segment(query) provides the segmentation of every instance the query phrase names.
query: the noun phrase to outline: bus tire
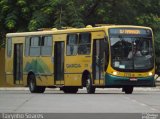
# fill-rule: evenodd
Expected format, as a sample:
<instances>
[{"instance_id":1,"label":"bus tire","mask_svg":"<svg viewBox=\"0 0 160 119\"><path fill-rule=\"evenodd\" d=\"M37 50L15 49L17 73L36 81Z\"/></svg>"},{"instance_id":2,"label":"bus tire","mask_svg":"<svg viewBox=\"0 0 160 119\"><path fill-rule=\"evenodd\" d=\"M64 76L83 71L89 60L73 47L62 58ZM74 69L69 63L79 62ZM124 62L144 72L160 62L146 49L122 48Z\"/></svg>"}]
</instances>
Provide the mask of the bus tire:
<instances>
[{"instance_id":1,"label":"bus tire","mask_svg":"<svg viewBox=\"0 0 160 119\"><path fill-rule=\"evenodd\" d=\"M75 94L78 92L78 88L76 87L63 87L63 89L62 89L64 93L68 93Z\"/></svg>"},{"instance_id":2,"label":"bus tire","mask_svg":"<svg viewBox=\"0 0 160 119\"><path fill-rule=\"evenodd\" d=\"M86 89L88 94L92 94L95 93L95 87L93 87L92 82L90 75L88 75L86 82Z\"/></svg>"},{"instance_id":3,"label":"bus tire","mask_svg":"<svg viewBox=\"0 0 160 119\"><path fill-rule=\"evenodd\" d=\"M37 94L38 93L44 93L46 88L47 87L42 86L38 86Z\"/></svg>"},{"instance_id":4,"label":"bus tire","mask_svg":"<svg viewBox=\"0 0 160 119\"><path fill-rule=\"evenodd\" d=\"M30 74L29 77L29 89L31 93L44 93L45 89L45 87L40 86L36 86L36 79L34 74Z\"/></svg>"},{"instance_id":5,"label":"bus tire","mask_svg":"<svg viewBox=\"0 0 160 119\"><path fill-rule=\"evenodd\" d=\"M124 90L125 94L132 94L133 90L133 86L125 86L127 87L123 87L123 92Z\"/></svg>"}]
</instances>

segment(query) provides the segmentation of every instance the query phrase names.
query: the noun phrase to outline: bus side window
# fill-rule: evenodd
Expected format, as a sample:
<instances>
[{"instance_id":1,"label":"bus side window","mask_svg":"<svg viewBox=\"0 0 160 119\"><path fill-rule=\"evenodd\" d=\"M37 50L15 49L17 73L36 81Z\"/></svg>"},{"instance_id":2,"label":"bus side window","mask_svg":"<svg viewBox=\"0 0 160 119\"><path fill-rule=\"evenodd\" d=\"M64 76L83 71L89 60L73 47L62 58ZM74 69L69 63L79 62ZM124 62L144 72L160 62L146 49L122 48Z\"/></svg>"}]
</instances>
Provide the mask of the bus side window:
<instances>
[{"instance_id":1,"label":"bus side window","mask_svg":"<svg viewBox=\"0 0 160 119\"><path fill-rule=\"evenodd\" d=\"M41 55L44 56L50 56L52 53L52 36L42 36L41 43Z\"/></svg>"},{"instance_id":2,"label":"bus side window","mask_svg":"<svg viewBox=\"0 0 160 119\"><path fill-rule=\"evenodd\" d=\"M10 57L11 57L12 51L12 40L13 39L9 38L7 40L7 56Z\"/></svg>"},{"instance_id":3,"label":"bus side window","mask_svg":"<svg viewBox=\"0 0 160 119\"><path fill-rule=\"evenodd\" d=\"M78 53L79 55L83 55L90 54L91 48L91 34L89 33L81 33L79 36L79 40L78 49Z\"/></svg>"},{"instance_id":4,"label":"bus side window","mask_svg":"<svg viewBox=\"0 0 160 119\"><path fill-rule=\"evenodd\" d=\"M30 56L39 56L40 54L40 37L36 36L32 37L30 39Z\"/></svg>"},{"instance_id":5,"label":"bus side window","mask_svg":"<svg viewBox=\"0 0 160 119\"><path fill-rule=\"evenodd\" d=\"M66 54L69 55L76 55L77 53L78 48L77 44L78 40L78 35L76 34L68 34L67 39L67 50Z\"/></svg>"}]
</instances>

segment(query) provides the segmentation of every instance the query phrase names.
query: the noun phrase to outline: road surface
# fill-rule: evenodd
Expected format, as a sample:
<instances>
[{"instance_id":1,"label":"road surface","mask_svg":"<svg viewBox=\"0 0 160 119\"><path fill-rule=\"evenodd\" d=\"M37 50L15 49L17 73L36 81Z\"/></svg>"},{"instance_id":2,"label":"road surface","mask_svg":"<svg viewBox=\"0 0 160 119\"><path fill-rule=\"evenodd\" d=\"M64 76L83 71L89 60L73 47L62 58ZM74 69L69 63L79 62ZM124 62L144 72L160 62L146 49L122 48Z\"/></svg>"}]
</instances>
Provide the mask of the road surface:
<instances>
[{"instance_id":1,"label":"road surface","mask_svg":"<svg viewBox=\"0 0 160 119\"><path fill-rule=\"evenodd\" d=\"M160 89L154 89L154 90L145 88L147 89L137 89L130 95L125 94L120 90L122 89L104 89L106 90L101 89L96 91L96 94L86 94L86 91L83 89L78 91L78 94L65 94L61 91L55 90L54 89L48 90L43 94L31 94L27 89L25 90L0 90L0 112L3 113L13 112L16 113L144 113L148 112L153 113L160 113Z\"/></svg>"}]
</instances>

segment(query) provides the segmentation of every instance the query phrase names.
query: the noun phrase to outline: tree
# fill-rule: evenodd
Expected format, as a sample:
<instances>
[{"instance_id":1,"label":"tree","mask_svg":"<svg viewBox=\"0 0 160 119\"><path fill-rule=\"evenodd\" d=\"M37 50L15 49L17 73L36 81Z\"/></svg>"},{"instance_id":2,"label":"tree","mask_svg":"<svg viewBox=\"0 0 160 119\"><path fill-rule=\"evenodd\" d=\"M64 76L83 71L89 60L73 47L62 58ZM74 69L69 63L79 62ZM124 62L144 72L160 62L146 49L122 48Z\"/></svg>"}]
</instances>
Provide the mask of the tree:
<instances>
[{"instance_id":1,"label":"tree","mask_svg":"<svg viewBox=\"0 0 160 119\"><path fill-rule=\"evenodd\" d=\"M160 0L144 0L146 1L138 0L127 0L129 1L123 0L85 0L27 0L0 0L0 34L1 43L4 43L5 34L9 32L33 31L34 31L40 28L49 28L54 27L59 28L71 26L69 27L83 27L86 25L94 25L98 23L105 24L116 24L137 25L150 26L154 31L155 35L156 49L156 53L160 56L158 53L160 48L159 47L160 35L159 37L160 31Z\"/></svg>"}]
</instances>

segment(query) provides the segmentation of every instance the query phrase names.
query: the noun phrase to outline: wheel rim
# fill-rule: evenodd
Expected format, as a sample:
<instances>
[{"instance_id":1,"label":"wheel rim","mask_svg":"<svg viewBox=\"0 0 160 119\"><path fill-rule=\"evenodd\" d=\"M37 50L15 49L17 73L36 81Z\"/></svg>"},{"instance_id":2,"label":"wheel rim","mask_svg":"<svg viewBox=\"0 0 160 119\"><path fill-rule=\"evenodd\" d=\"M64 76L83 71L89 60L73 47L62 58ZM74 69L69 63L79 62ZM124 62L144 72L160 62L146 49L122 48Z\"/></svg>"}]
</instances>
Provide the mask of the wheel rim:
<instances>
[{"instance_id":1,"label":"wheel rim","mask_svg":"<svg viewBox=\"0 0 160 119\"><path fill-rule=\"evenodd\" d=\"M33 84L34 86L32 79L30 83L31 90L33 90L33 86L34 88Z\"/></svg>"},{"instance_id":2,"label":"wheel rim","mask_svg":"<svg viewBox=\"0 0 160 119\"><path fill-rule=\"evenodd\" d=\"M30 78L30 87L31 91L33 91L35 86L34 81L32 78L32 75Z\"/></svg>"},{"instance_id":3,"label":"wheel rim","mask_svg":"<svg viewBox=\"0 0 160 119\"><path fill-rule=\"evenodd\" d=\"M87 79L86 84L86 88L89 89L90 85L90 79Z\"/></svg>"}]
</instances>

